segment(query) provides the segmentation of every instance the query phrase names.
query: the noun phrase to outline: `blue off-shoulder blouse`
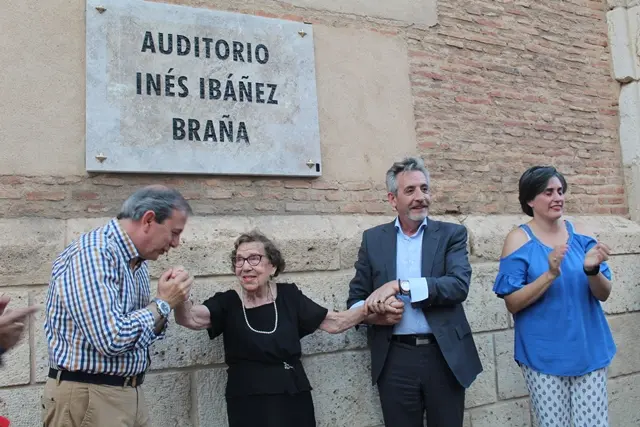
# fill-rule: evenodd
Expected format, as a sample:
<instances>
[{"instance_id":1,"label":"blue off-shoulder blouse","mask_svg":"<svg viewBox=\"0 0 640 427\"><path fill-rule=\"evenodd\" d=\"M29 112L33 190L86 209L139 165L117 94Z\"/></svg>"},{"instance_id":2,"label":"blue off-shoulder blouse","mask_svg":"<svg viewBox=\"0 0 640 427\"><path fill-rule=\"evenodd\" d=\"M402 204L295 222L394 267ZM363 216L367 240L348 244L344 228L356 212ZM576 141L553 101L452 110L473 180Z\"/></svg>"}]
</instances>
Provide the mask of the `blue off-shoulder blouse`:
<instances>
[{"instance_id":1,"label":"blue off-shoulder blouse","mask_svg":"<svg viewBox=\"0 0 640 427\"><path fill-rule=\"evenodd\" d=\"M612 335L599 300L594 297L590 290L587 277L583 270L585 255L597 242L593 238L576 233L570 221L565 221L569 237L568 242L569 248L561 264L561 273L537 301L514 315L515 327L515 360L541 373L558 376L580 376L609 365L616 351ZM548 256L552 249L537 239L528 226L524 224L520 226L529 236L529 241L513 253L501 259L499 270L493 289L499 297L504 297L534 281L548 270ZM611 280L611 272L607 263L602 263L600 269L604 276Z\"/></svg>"}]
</instances>

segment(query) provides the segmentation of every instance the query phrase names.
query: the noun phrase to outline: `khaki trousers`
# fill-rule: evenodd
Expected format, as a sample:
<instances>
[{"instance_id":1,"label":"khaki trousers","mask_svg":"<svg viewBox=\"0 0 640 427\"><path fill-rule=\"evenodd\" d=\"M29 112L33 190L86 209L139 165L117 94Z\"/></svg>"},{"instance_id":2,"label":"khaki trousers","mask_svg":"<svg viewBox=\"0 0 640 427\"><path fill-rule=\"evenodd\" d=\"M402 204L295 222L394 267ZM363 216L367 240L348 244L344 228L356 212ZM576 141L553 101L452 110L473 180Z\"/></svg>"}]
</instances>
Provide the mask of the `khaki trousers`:
<instances>
[{"instance_id":1,"label":"khaki trousers","mask_svg":"<svg viewBox=\"0 0 640 427\"><path fill-rule=\"evenodd\" d=\"M56 379L49 378L46 383L42 401L42 413L43 427L151 427L149 415L142 388L109 386L67 381L62 381L58 383Z\"/></svg>"}]
</instances>

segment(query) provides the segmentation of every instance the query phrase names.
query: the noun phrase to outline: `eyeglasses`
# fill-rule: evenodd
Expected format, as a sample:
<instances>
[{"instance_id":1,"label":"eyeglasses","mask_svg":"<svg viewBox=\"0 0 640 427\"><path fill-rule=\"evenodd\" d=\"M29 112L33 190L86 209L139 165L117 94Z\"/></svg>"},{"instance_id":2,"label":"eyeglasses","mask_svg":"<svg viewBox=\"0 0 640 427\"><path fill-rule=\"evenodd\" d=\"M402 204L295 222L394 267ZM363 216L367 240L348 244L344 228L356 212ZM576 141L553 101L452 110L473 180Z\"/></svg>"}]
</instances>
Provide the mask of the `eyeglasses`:
<instances>
[{"instance_id":1,"label":"eyeglasses","mask_svg":"<svg viewBox=\"0 0 640 427\"><path fill-rule=\"evenodd\" d=\"M264 255L258 254L253 254L246 258L239 256L236 257L234 261L235 267L239 268L243 266L246 260L248 262L250 266L256 266L260 263L263 256Z\"/></svg>"}]
</instances>

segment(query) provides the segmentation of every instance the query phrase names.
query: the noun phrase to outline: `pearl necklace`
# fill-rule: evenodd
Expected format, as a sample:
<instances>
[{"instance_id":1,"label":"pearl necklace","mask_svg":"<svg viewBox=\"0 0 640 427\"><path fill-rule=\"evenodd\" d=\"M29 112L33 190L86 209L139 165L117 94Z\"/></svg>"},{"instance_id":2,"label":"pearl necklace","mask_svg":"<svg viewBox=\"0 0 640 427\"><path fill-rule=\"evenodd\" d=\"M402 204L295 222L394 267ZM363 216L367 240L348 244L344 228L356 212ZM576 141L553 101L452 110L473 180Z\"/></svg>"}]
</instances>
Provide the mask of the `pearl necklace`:
<instances>
[{"instance_id":1,"label":"pearl necklace","mask_svg":"<svg viewBox=\"0 0 640 427\"><path fill-rule=\"evenodd\" d=\"M271 290L271 285L269 285L269 293L272 297L275 313L275 321L273 330L269 331L262 331L254 329L249 323L246 312L244 298L244 292L245 292L243 288L241 288L241 298L243 313L246 324L250 330L256 333L263 334L272 334L276 331L278 324L278 314L276 302L272 295Z\"/></svg>"}]
</instances>

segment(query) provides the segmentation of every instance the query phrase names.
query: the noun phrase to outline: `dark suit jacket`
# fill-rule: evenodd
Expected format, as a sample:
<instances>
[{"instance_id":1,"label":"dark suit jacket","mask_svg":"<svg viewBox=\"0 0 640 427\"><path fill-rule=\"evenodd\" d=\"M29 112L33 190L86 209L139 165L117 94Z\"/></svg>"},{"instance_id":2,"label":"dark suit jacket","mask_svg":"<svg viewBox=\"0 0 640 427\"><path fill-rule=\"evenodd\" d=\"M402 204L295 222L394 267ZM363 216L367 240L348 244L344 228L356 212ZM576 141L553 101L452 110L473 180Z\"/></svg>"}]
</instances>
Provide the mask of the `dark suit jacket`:
<instances>
[{"instance_id":1,"label":"dark suit jacket","mask_svg":"<svg viewBox=\"0 0 640 427\"><path fill-rule=\"evenodd\" d=\"M427 226L424 231L422 246L422 276L426 278L429 291L428 299L419 303L423 311L446 361L460 384L467 388L481 371L482 367L462 305L468 294L471 272L466 245L467 239L467 232L464 226L428 219ZM355 267L356 271L355 276L350 283L348 307L360 300L364 300L376 289L387 282L396 279L396 259L397 231L393 222L371 228L364 232ZM368 329L368 339L371 351L371 369L373 384L377 382L384 365L389 347L393 326L372 325Z\"/></svg>"}]
</instances>

